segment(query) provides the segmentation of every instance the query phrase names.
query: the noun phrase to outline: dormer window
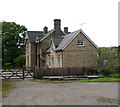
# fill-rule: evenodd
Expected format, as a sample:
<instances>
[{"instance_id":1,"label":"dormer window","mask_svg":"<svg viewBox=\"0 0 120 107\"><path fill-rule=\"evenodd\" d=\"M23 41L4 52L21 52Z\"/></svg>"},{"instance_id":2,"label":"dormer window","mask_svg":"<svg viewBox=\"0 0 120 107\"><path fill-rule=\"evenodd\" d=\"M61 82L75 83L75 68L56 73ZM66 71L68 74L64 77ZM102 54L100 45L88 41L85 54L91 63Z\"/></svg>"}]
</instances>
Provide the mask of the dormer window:
<instances>
[{"instance_id":1,"label":"dormer window","mask_svg":"<svg viewBox=\"0 0 120 107\"><path fill-rule=\"evenodd\" d=\"M77 40L77 46L84 46L84 41L82 40Z\"/></svg>"}]
</instances>

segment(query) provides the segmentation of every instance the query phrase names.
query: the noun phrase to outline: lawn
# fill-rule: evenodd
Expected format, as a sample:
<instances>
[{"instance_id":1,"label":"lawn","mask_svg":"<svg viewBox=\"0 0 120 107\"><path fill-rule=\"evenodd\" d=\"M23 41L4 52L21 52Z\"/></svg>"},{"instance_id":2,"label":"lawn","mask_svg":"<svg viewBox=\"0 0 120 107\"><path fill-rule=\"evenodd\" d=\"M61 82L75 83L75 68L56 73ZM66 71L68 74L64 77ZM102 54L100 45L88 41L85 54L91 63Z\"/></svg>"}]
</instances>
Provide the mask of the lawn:
<instances>
[{"instance_id":1,"label":"lawn","mask_svg":"<svg viewBox=\"0 0 120 107\"><path fill-rule=\"evenodd\" d=\"M19 82L22 80L2 80L2 96L5 97L9 92L15 88L13 84L12 86L12 83Z\"/></svg>"},{"instance_id":2,"label":"lawn","mask_svg":"<svg viewBox=\"0 0 120 107\"><path fill-rule=\"evenodd\" d=\"M66 83L79 82L116 82L120 81L120 78L108 77L104 78L93 79L87 80L67 80L69 81L63 80L56 80L42 79L34 79L30 81L33 81L37 82L50 83Z\"/></svg>"}]
</instances>

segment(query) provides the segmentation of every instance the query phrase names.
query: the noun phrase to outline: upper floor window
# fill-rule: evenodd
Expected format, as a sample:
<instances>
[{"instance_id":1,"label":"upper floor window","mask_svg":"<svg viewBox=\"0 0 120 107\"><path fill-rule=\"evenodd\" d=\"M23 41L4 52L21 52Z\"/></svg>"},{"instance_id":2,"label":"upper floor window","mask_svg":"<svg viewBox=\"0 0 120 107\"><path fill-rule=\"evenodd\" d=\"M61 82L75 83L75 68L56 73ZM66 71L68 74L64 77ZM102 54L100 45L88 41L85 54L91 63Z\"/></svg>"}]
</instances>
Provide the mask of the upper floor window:
<instances>
[{"instance_id":1,"label":"upper floor window","mask_svg":"<svg viewBox=\"0 0 120 107\"><path fill-rule=\"evenodd\" d=\"M84 46L84 41L82 40L77 40L77 46Z\"/></svg>"}]
</instances>

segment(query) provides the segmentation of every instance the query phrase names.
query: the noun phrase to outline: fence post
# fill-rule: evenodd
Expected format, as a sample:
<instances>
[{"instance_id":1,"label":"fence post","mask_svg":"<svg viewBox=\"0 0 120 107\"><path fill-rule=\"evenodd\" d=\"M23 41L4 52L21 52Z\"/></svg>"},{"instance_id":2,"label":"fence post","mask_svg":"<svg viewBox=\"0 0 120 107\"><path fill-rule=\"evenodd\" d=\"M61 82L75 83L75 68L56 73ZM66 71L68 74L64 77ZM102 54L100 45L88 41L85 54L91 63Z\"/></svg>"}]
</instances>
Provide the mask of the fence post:
<instances>
[{"instance_id":1,"label":"fence post","mask_svg":"<svg viewBox=\"0 0 120 107\"><path fill-rule=\"evenodd\" d=\"M23 66L23 78L22 78L24 81L25 70L25 66Z\"/></svg>"}]
</instances>

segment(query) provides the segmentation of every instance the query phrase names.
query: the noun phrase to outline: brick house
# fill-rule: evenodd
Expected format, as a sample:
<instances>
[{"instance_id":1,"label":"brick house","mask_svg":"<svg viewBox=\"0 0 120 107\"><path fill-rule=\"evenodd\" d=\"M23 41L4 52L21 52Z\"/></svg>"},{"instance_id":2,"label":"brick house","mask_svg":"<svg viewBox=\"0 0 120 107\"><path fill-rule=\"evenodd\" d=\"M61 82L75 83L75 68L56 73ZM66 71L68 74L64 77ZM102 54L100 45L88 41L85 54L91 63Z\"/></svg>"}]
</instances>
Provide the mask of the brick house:
<instances>
[{"instance_id":1,"label":"brick house","mask_svg":"<svg viewBox=\"0 0 120 107\"><path fill-rule=\"evenodd\" d=\"M33 66L35 65L39 67L43 67L46 66L50 68L57 67L92 67L96 66L97 62L98 47L97 46L81 29L73 32L68 32L68 28L66 27L64 27L64 31L61 30L61 20L59 19L55 19L54 22L54 29L48 31L48 28L45 26L43 29L43 31L27 31L26 36L26 66L29 67Z\"/></svg>"}]
</instances>

